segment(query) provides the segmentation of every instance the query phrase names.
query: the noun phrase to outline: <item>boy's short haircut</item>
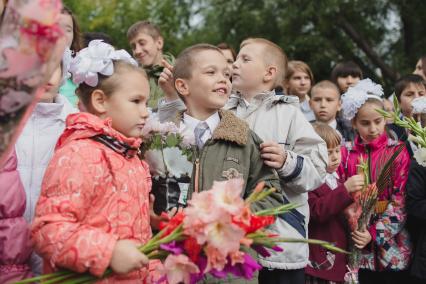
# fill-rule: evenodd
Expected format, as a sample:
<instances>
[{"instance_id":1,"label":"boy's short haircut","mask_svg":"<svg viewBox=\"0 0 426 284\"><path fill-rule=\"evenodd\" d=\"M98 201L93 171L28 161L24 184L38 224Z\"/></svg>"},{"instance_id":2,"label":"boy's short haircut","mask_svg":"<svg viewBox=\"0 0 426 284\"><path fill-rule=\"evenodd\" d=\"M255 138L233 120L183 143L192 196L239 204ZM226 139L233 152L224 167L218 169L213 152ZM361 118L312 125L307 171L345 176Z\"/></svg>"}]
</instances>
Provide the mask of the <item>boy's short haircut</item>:
<instances>
[{"instance_id":1,"label":"boy's short haircut","mask_svg":"<svg viewBox=\"0 0 426 284\"><path fill-rule=\"evenodd\" d=\"M254 43L257 44L261 44L265 50L263 58L264 62L268 65L275 65L277 69L277 77L275 82L273 88L283 87L283 83L287 72L288 66L288 60L286 55L282 48L276 44L266 39L262 38L246 38L240 45L240 49L246 45Z\"/></svg>"},{"instance_id":2,"label":"boy's short haircut","mask_svg":"<svg viewBox=\"0 0 426 284\"><path fill-rule=\"evenodd\" d=\"M332 82L328 80L323 80L313 86L311 90L311 98L317 90L322 89L331 89L335 91L338 95L340 100L340 92L337 86L337 85Z\"/></svg>"},{"instance_id":3,"label":"boy's short haircut","mask_svg":"<svg viewBox=\"0 0 426 284\"><path fill-rule=\"evenodd\" d=\"M237 55L235 51L231 46L224 42L223 42L221 43L220 43L216 45L219 49L224 50L230 50L231 53L233 57L233 58L235 62L236 58Z\"/></svg>"},{"instance_id":4,"label":"boy's short haircut","mask_svg":"<svg viewBox=\"0 0 426 284\"><path fill-rule=\"evenodd\" d=\"M197 44L189 47L183 50L178 56L175 61L175 64L173 70L173 74L174 80L179 79L190 79L192 75L192 71L194 66L194 56L202 51L211 50L216 51L222 54L221 50L217 47L213 45L209 44L201 43L202 44ZM179 97L184 101L184 98L178 93Z\"/></svg>"},{"instance_id":5,"label":"boy's short haircut","mask_svg":"<svg viewBox=\"0 0 426 284\"><path fill-rule=\"evenodd\" d=\"M395 95L400 103L400 98L402 93L410 84L419 85L425 85L425 82L421 76L414 74L409 74L400 78L395 84Z\"/></svg>"},{"instance_id":6,"label":"boy's short haircut","mask_svg":"<svg viewBox=\"0 0 426 284\"><path fill-rule=\"evenodd\" d=\"M288 82L295 72L300 71L306 73L309 77L312 85L313 83L314 85L314 77L312 72L310 68L306 63L302 61L293 60L288 62L288 71L285 77L285 81Z\"/></svg>"},{"instance_id":7,"label":"boy's short haircut","mask_svg":"<svg viewBox=\"0 0 426 284\"><path fill-rule=\"evenodd\" d=\"M312 125L317 134L325 141L328 149L334 148L339 146L341 145L341 141L342 139L340 134L334 129L330 126L328 124L319 122L316 122L312 124Z\"/></svg>"},{"instance_id":8,"label":"boy's short haircut","mask_svg":"<svg viewBox=\"0 0 426 284\"><path fill-rule=\"evenodd\" d=\"M341 62L336 65L333 69L331 73L331 81L337 84L337 79L340 77L348 77L346 76L358 77L363 80L363 74L361 69L357 64L352 61L347 61L345 62Z\"/></svg>"},{"instance_id":9,"label":"boy's short haircut","mask_svg":"<svg viewBox=\"0 0 426 284\"><path fill-rule=\"evenodd\" d=\"M159 37L163 38L162 37L161 31L159 27L153 23L149 21L139 21L135 23L128 29L127 33L127 37L129 41L136 37L141 32L145 33L149 35L154 39L158 39Z\"/></svg>"}]
</instances>

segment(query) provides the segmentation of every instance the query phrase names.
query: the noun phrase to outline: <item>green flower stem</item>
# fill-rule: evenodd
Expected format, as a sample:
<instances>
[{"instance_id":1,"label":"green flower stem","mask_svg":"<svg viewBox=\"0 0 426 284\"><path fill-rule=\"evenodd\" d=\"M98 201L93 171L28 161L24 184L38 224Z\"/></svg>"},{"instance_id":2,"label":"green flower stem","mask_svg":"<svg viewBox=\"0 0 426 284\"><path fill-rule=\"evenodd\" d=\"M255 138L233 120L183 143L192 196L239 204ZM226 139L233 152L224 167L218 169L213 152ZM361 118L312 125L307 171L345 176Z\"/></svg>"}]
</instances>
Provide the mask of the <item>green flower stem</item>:
<instances>
[{"instance_id":1,"label":"green flower stem","mask_svg":"<svg viewBox=\"0 0 426 284\"><path fill-rule=\"evenodd\" d=\"M274 208L261 210L254 213L255 215L260 216L266 216L270 215L274 216L289 212L291 210L300 207L300 205L290 203Z\"/></svg>"},{"instance_id":2,"label":"green flower stem","mask_svg":"<svg viewBox=\"0 0 426 284\"><path fill-rule=\"evenodd\" d=\"M60 271L53 273L36 277L15 282L15 284L23 284L36 282L44 280L47 280L52 278L56 278L60 277L65 276L71 277L74 273L70 271Z\"/></svg>"}]
</instances>

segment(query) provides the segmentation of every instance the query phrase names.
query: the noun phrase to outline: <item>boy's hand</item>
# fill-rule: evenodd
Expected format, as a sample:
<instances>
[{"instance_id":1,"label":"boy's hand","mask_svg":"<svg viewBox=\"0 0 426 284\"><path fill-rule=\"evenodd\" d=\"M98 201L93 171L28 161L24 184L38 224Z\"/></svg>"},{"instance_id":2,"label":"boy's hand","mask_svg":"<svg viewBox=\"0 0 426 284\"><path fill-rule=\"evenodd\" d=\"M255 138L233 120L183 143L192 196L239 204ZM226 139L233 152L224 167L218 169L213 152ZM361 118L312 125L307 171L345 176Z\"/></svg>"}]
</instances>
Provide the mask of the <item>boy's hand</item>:
<instances>
[{"instance_id":1,"label":"boy's hand","mask_svg":"<svg viewBox=\"0 0 426 284\"><path fill-rule=\"evenodd\" d=\"M148 264L148 258L144 254L139 251L136 243L130 240L118 240L113 250L112 257L109 265L114 272L118 274L126 274L136 269L139 269Z\"/></svg>"},{"instance_id":2,"label":"boy's hand","mask_svg":"<svg viewBox=\"0 0 426 284\"><path fill-rule=\"evenodd\" d=\"M364 185L364 175L355 175L351 177L344 183L344 185L348 192L349 193L358 191L362 189Z\"/></svg>"},{"instance_id":3,"label":"boy's hand","mask_svg":"<svg viewBox=\"0 0 426 284\"><path fill-rule=\"evenodd\" d=\"M174 80L172 72L173 70L173 66L169 64L166 60L162 59L162 64L164 68L158 80L158 84L163 91L164 92L166 101L171 101L175 100L179 98L176 92L174 85Z\"/></svg>"},{"instance_id":4,"label":"boy's hand","mask_svg":"<svg viewBox=\"0 0 426 284\"><path fill-rule=\"evenodd\" d=\"M354 241L355 245L358 249L363 249L367 244L371 242L372 238L368 230L366 230L366 228L361 229L363 230L355 230L355 231L351 233L352 239Z\"/></svg>"},{"instance_id":5,"label":"boy's hand","mask_svg":"<svg viewBox=\"0 0 426 284\"><path fill-rule=\"evenodd\" d=\"M260 145L262 159L264 159L264 163L268 166L277 169L281 169L283 166L285 162L287 157L287 153L279 144L275 142L269 141L270 142L265 142Z\"/></svg>"}]
</instances>

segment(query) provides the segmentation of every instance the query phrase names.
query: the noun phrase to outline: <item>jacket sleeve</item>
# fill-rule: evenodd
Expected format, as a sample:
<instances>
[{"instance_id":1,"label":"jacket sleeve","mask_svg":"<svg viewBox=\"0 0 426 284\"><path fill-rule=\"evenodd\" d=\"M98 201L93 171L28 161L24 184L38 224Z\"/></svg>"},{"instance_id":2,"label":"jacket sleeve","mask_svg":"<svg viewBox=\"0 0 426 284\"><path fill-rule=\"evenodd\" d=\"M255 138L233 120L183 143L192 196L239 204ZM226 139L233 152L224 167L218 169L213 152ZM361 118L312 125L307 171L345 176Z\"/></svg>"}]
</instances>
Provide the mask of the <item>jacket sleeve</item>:
<instances>
[{"instance_id":1,"label":"jacket sleeve","mask_svg":"<svg viewBox=\"0 0 426 284\"><path fill-rule=\"evenodd\" d=\"M407 192L406 204L407 212L408 214L420 219L424 222L426 222L426 168L420 165L416 161L412 161L410 166L409 175L406 188Z\"/></svg>"},{"instance_id":2,"label":"jacket sleeve","mask_svg":"<svg viewBox=\"0 0 426 284\"><path fill-rule=\"evenodd\" d=\"M171 121L173 121L176 117L179 112L186 110L186 107L184 103L181 99L177 99L173 101L165 101L165 99L161 99L158 103L158 115L160 122Z\"/></svg>"},{"instance_id":3,"label":"jacket sleeve","mask_svg":"<svg viewBox=\"0 0 426 284\"><path fill-rule=\"evenodd\" d=\"M260 144L262 141L254 132L250 131L252 138L254 142L251 143L250 164L249 176L248 177L246 197L250 195L253 191L256 186L259 182L264 181L266 188L275 188L276 191L264 199L257 202L252 206L254 211L258 211L264 209L272 208L280 206L284 204L278 175L274 169L264 164L260 157Z\"/></svg>"},{"instance_id":4,"label":"jacket sleeve","mask_svg":"<svg viewBox=\"0 0 426 284\"><path fill-rule=\"evenodd\" d=\"M350 205L353 201L347 190L343 184L341 184L335 189L330 191L323 195L319 195L316 191L320 189L307 193L309 197L308 201L310 210L310 219L315 222L319 223L323 223L328 221L333 218L335 218L338 214L342 213L344 209Z\"/></svg>"},{"instance_id":5,"label":"jacket sleeve","mask_svg":"<svg viewBox=\"0 0 426 284\"><path fill-rule=\"evenodd\" d=\"M32 230L32 238L37 252L53 266L62 267L81 273L87 271L96 276L101 276L109 265L118 236L106 232L107 228L105 230L93 227L83 221L88 211L96 202L95 189L102 190L102 180L105 176L100 175L98 164L92 163L74 151L70 150L66 153L66 148L62 148L55 154L48 167L42 185L42 191L36 209L36 214ZM99 163L101 157L93 157ZM100 213L98 222L103 220Z\"/></svg>"},{"instance_id":6,"label":"jacket sleeve","mask_svg":"<svg viewBox=\"0 0 426 284\"><path fill-rule=\"evenodd\" d=\"M394 182L391 195L388 201L389 202L385 210L381 215L379 219L369 227L369 231L372 237L372 240L376 242L377 245L382 246L400 232L404 227L406 218L405 205L405 191L410 161L409 154L405 148L398 157L394 166Z\"/></svg>"},{"instance_id":7,"label":"jacket sleeve","mask_svg":"<svg viewBox=\"0 0 426 284\"><path fill-rule=\"evenodd\" d=\"M303 193L311 191L317 188L323 184L326 173L326 168L328 160L327 150L325 142L316 134L311 124L307 121L300 109L294 108L294 114L291 119L286 150L287 150L287 159L282 169L278 170L279 175L283 186L283 191L287 188L297 193ZM289 119L287 113L285 119ZM290 168L290 171L285 168Z\"/></svg>"}]
</instances>

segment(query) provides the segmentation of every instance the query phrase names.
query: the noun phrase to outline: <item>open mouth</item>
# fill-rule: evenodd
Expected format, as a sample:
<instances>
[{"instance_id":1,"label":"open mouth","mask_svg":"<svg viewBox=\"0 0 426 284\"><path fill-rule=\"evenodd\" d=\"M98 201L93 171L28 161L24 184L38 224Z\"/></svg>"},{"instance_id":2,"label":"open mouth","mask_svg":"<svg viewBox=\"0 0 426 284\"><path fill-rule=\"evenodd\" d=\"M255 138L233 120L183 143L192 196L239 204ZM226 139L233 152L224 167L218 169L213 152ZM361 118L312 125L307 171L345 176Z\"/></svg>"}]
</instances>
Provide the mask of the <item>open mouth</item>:
<instances>
[{"instance_id":1,"label":"open mouth","mask_svg":"<svg viewBox=\"0 0 426 284\"><path fill-rule=\"evenodd\" d=\"M227 88L219 88L215 90L215 92L221 95L226 95L227 93Z\"/></svg>"}]
</instances>

